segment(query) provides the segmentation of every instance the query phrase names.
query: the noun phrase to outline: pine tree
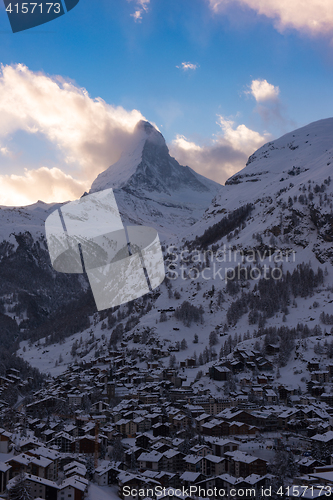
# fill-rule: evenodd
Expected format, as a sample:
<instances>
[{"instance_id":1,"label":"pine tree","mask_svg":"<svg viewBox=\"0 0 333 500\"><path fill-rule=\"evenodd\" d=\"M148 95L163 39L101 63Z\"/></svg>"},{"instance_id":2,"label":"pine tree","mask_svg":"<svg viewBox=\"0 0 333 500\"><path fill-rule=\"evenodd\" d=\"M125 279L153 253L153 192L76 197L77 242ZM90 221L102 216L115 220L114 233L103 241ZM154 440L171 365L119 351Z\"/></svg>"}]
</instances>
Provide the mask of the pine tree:
<instances>
[{"instance_id":1,"label":"pine tree","mask_svg":"<svg viewBox=\"0 0 333 500\"><path fill-rule=\"evenodd\" d=\"M114 441L112 450L111 455L113 461L123 461L124 459L124 448L121 440L118 436Z\"/></svg>"},{"instance_id":2,"label":"pine tree","mask_svg":"<svg viewBox=\"0 0 333 500\"><path fill-rule=\"evenodd\" d=\"M182 339L180 346L181 351L182 350L186 350L188 346L186 340L187 339Z\"/></svg>"},{"instance_id":3,"label":"pine tree","mask_svg":"<svg viewBox=\"0 0 333 500\"><path fill-rule=\"evenodd\" d=\"M94 461L92 457L88 457L87 459L86 466L88 479L91 480L93 479L95 470L94 463Z\"/></svg>"},{"instance_id":4,"label":"pine tree","mask_svg":"<svg viewBox=\"0 0 333 500\"><path fill-rule=\"evenodd\" d=\"M209 343L210 347L211 347L217 344L218 342L218 338L217 333L216 331L212 331L211 333L210 331L209 338Z\"/></svg>"},{"instance_id":5,"label":"pine tree","mask_svg":"<svg viewBox=\"0 0 333 500\"><path fill-rule=\"evenodd\" d=\"M176 363L176 357L175 355L171 355L169 361L169 368L174 368Z\"/></svg>"},{"instance_id":6,"label":"pine tree","mask_svg":"<svg viewBox=\"0 0 333 500\"><path fill-rule=\"evenodd\" d=\"M9 500L32 500L33 498L31 491L31 489L29 483L26 478L26 476L24 473L20 473L17 477L13 486L10 488L9 493Z\"/></svg>"},{"instance_id":7,"label":"pine tree","mask_svg":"<svg viewBox=\"0 0 333 500\"><path fill-rule=\"evenodd\" d=\"M270 472L275 475L280 486L284 486L292 478L296 476L298 472L298 466L295 460L294 455L290 452L285 452L281 450L277 450L274 458L273 462L270 467Z\"/></svg>"}]
</instances>

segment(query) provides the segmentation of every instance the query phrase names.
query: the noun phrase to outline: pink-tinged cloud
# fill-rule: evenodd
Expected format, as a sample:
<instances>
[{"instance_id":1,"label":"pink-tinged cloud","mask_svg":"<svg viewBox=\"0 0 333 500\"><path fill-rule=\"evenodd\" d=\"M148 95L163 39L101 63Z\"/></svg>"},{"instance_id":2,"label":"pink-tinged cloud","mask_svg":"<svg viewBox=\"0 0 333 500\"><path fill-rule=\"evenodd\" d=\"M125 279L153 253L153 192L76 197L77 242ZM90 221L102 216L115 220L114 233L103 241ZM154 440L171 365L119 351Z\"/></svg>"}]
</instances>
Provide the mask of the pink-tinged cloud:
<instances>
[{"instance_id":1,"label":"pink-tinged cloud","mask_svg":"<svg viewBox=\"0 0 333 500\"><path fill-rule=\"evenodd\" d=\"M183 136L177 136L170 146L170 152L181 164L189 166L199 173L207 177L220 183L224 183L229 177L245 166L248 157L257 149L270 139L270 135L262 135L255 131L250 129L243 124L236 126L233 121L227 120L221 116L218 116L218 124L222 130L213 139L204 145L200 145L187 139Z\"/></svg>"},{"instance_id":2,"label":"pink-tinged cloud","mask_svg":"<svg viewBox=\"0 0 333 500\"><path fill-rule=\"evenodd\" d=\"M9 156L10 152L4 142L19 130L32 134L40 134L57 147L62 157L62 163L57 170L47 168L26 172L21 176L0 176L0 192L6 199L10 199L10 190L12 185L13 200L18 200L20 190L22 189L22 199L32 202L36 201L36 191L40 190L37 198L46 201L63 201L74 198L83 193L84 188L88 188L96 176L110 165L119 159L121 153L130 144L135 126L139 120L144 118L138 110L127 111L122 107L109 105L100 98L96 99L91 98L86 90L59 76L54 77L30 71L26 66L19 64L1 67L0 80L0 132L1 154ZM24 157L20 161L24 167ZM74 170L76 179L72 177ZM66 172L61 176L60 171ZM27 189L25 193L24 183Z\"/></svg>"},{"instance_id":3,"label":"pink-tinged cloud","mask_svg":"<svg viewBox=\"0 0 333 500\"><path fill-rule=\"evenodd\" d=\"M333 31L333 9L331 0L309 0L305 1L301 0L208 0L210 7L215 13L222 12L229 6L237 5L241 7L247 7L259 14L267 17L273 20L275 28L282 33L286 28L291 28L301 32L306 32L313 35L331 34Z\"/></svg>"}]
</instances>

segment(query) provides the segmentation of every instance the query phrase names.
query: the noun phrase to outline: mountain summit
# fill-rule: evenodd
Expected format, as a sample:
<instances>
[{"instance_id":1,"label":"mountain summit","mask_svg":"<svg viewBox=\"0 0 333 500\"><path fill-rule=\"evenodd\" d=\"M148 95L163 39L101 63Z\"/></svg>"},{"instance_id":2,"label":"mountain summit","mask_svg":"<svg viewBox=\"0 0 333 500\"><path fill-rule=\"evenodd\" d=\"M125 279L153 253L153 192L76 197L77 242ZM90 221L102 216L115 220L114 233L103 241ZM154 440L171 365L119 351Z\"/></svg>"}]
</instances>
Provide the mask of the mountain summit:
<instances>
[{"instance_id":1,"label":"mountain summit","mask_svg":"<svg viewBox=\"0 0 333 500\"><path fill-rule=\"evenodd\" d=\"M133 135L133 144L131 149L123 153L120 159L97 177L91 187L90 193L109 188L121 188L138 196L148 193L163 193L171 197L183 189L204 193L210 193L217 190L219 185L198 174L187 166L181 166L170 154L164 138L161 133L148 122L139 121Z\"/></svg>"},{"instance_id":2,"label":"mountain summit","mask_svg":"<svg viewBox=\"0 0 333 500\"><path fill-rule=\"evenodd\" d=\"M170 154L164 138L161 133L148 122L139 121L133 134L132 147L123 153L120 159L97 177L91 187L90 193L113 187L116 193L116 198L122 215L130 221L149 222L160 229L172 229L176 234L178 229L189 226L199 219L221 186L217 183L202 176L187 166L181 166Z\"/></svg>"}]
</instances>

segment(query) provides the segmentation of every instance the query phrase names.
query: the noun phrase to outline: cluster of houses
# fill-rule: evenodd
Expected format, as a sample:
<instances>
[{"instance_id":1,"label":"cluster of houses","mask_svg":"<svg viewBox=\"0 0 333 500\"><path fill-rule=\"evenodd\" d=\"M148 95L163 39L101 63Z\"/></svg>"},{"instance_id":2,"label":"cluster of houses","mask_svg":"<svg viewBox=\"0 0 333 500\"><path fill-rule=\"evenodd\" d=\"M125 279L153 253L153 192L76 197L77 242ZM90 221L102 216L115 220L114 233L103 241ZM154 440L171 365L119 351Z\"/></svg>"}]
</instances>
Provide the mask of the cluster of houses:
<instances>
[{"instance_id":1,"label":"cluster of houses","mask_svg":"<svg viewBox=\"0 0 333 500\"><path fill-rule=\"evenodd\" d=\"M330 461L333 450L333 405L329 393L320 389L332 381L333 369L329 366L324 371L320 362L314 359L306 366L310 375L306 394L281 384L273 377L271 361L255 351L236 348L232 355L202 367L208 385L187 376L196 361L189 357L182 366L165 368L157 361L148 360L145 368L138 368L136 359L131 358L123 347L84 363L71 365L61 376L47 379L42 389L12 407L0 399L0 451L3 460L0 464L0 497L4 497L23 473L34 499L55 500L82 500L87 496L90 482L94 481L99 486L116 488L120 498L132 500L125 492L147 490L151 499L157 487L180 489L194 487L219 491L238 499L231 491L252 489L257 497L276 480L272 459L277 449L293 453L298 469L294 484L307 486L315 492L321 483L333 487L333 466ZM237 381L227 395L212 395L209 379L218 385L232 380L237 374ZM11 369L0 381L0 387L8 388L10 384L22 385L19 372ZM268 345L267 358L278 355L278 345ZM168 494L166 498L186 500L186 495Z\"/></svg>"}]
</instances>

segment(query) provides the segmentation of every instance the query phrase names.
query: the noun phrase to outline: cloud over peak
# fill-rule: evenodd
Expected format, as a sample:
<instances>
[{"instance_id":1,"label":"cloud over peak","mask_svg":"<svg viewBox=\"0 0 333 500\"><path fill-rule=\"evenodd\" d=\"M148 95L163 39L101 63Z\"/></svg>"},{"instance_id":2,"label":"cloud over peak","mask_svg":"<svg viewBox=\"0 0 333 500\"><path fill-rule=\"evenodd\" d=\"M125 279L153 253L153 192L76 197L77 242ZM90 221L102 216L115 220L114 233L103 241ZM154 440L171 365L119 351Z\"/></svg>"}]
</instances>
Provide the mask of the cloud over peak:
<instances>
[{"instance_id":1,"label":"cloud over peak","mask_svg":"<svg viewBox=\"0 0 333 500\"><path fill-rule=\"evenodd\" d=\"M145 118L138 110L127 111L122 107L109 105L100 98L96 99L91 98L86 90L59 76L54 77L31 71L23 64L8 66L2 66L0 74L0 131L1 153L8 156L9 152L6 144L17 130L42 137L55 146L59 152L61 163L56 170L40 165L34 172L30 170L21 176L0 176L0 195L7 199L12 185L14 199L17 200L18 190L22 188L23 198L25 180L30 187L31 201L35 201L35 190L39 189L40 193L36 198L46 201L63 201L77 197L84 189L88 188L96 176L117 160L122 152L131 142L133 132L138 121ZM65 170L66 174L60 175Z\"/></svg>"}]
</instances>

